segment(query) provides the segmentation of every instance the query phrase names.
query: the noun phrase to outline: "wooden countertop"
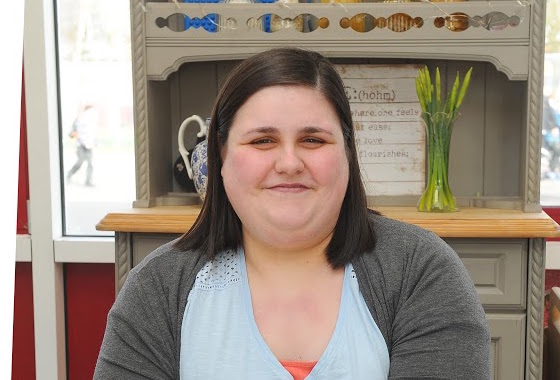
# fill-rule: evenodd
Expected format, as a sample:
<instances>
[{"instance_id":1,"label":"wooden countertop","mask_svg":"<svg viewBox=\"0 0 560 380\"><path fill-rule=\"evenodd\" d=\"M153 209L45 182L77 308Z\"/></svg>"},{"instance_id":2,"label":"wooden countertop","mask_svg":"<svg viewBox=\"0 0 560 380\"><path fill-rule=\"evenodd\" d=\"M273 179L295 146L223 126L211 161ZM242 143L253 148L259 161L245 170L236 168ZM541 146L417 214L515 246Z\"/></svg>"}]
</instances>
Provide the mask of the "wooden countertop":
<instances>
[{"instance_id":1,"label":"wooden countertop","mask_svg":"<svg viewBox=\"0 0 560 380\"><path fill-rule=\"evenodd\" d=\"M444 238L539 238L560 237L560 226L545 213L527 213L516 210L510 210L479 208L464 208L457 212L451 213L420 213L413 207L379 207L375 209L388 217L417 225L432 231ZM148 208L132 208L107 214L96 226L96 230L107 231L150 233L184 233L193 225L200 211L200 206L159 206Z\"/></svg>"}]
</instances>

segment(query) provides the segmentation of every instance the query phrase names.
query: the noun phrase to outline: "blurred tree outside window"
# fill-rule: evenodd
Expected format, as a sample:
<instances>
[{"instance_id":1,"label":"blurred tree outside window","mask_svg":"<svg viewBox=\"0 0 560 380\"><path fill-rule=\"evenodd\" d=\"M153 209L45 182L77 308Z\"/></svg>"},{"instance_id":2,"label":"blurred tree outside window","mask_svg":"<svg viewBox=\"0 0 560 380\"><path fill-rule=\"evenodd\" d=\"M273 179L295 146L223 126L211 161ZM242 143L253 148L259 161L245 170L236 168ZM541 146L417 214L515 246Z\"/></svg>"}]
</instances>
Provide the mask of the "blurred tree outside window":
<instances>
[{"instance_id":1,"label":"blurred tree outside window","mask_svg":"<svg viewBox=\"0 0 560 380\"><path fill-rule=\"evenodd\" d=\"M71 236L96 236L113 234L95 230L95 225L110 211L130 207L135 197L135 177L131 56L130 49L130 6L128 1L98 0L54 0L56 5L57 51L59 78L60 142L62 163L64 234Z\"/></svg>"},{"instance_id":2,"label":"blurred tree outside window","mask_svg":"<svg viewBox=\"0 0 560 380\"><path fill-rule=\"evenodd\" d=\"M545 43L544 81L543 92L543 119L541 161L541 205L546 206L560 206L560 7L559 0L548 0L547 5Z\"/></svg>"}]
</instances>

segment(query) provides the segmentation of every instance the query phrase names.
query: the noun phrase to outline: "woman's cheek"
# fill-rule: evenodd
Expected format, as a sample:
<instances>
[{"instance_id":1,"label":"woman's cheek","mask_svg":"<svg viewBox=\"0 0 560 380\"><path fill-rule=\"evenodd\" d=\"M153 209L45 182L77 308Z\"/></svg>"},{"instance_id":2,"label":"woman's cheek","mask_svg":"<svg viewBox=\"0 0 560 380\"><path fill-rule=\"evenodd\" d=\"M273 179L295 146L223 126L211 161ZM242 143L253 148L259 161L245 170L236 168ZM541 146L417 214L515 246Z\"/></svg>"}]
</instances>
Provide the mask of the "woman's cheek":
<instances>
[{"instance_id":1,"label":"woman's cheek","mask_svg":"<svg viewBox=\"0 0 560 380\"><path fill-rule=\"evenodd\" d=\"M345 175L348 170L348 163L345 155L328 155L319 160L316 160L315 163L316 173L320 173L323 180L330 181L336 181L340 179L340 176Z\"/></svg>"},{"instance_id":2,"label":"woman's cheek","mask_svg":"<svg viewBox=\"0 0 560 380\"><path fill-rule=\"evenodd\" d=\"M245 150L239 152L231 153L228 158L227 169L231 175L233 172L233 181L239 185L247 187L248 186L253 185L260 180L266 171L266 162L265 155L257 154L249 150Z\"/></svg>"}]
</instances>

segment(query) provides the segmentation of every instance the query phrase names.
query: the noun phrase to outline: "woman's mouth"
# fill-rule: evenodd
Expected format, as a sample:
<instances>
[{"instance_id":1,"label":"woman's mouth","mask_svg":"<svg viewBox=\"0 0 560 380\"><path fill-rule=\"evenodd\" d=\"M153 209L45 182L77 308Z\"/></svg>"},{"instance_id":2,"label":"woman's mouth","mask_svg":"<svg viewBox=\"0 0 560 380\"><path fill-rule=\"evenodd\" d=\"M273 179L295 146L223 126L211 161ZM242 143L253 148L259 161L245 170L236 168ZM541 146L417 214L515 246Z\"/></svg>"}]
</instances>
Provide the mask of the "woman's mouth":
<instances>
[{"instance_id":1,"label":"woman's mouth","mask_svg":"<svg viewBox=\"0 0 560 380\"><path fill-rule=\"evenodd\" d=\"M294 193L298 193L303 192L309 189L310 188L300 183L282 183L269 187L269 190L277 191L279 192Z\"/></svg>"}]
</instances>

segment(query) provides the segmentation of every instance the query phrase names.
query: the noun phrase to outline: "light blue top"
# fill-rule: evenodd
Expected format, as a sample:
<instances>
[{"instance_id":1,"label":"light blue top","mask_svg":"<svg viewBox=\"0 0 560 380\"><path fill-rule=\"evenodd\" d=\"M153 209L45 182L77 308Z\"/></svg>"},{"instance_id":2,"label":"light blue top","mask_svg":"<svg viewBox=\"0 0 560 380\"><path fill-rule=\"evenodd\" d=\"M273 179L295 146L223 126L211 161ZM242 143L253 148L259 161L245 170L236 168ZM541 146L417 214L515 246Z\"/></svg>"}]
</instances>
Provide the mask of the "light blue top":
<instances>
[{"instance_id":1,"label":"light blue top","mask_svg":"<svg viewBox=\"0 0 560 380\"><path fill-rule=\"evenodd\" d=\"M193 287L189 294L181 331L180 372L182 380L200 379L227 380L235 379L258 380L266 379L294 380L289 373L276 358L265 342L258 329L254 318L245 261L244 252L240 250L220 253L213 262L208 262L198 273ZM384 338L369 311L359 289L352 265L347 264L345 271L340 308L334 332L324 352L306 379L311 380L348 379L357 380L362 379L375 380L388 378L389 368L389 354Z\"/></svg>"}]
</instances>

